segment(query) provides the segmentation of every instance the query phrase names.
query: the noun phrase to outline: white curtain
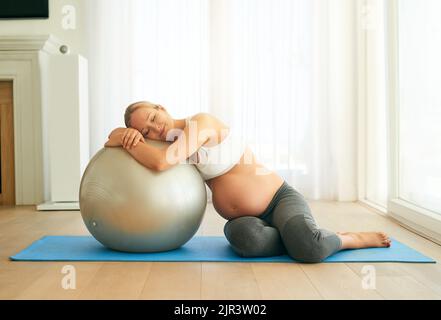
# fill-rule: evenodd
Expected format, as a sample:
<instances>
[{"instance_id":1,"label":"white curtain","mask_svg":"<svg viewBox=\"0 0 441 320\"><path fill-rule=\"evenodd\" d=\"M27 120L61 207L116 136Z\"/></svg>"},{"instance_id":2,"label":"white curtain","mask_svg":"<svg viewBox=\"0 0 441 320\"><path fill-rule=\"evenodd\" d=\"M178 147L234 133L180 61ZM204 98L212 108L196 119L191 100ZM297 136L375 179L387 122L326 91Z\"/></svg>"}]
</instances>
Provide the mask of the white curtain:
<instances>
[{"instance_id":1,"label":"white curtain","mask_svg":"<svg viewBox=\"0 0 441 320\"><path fill-rule=\"evenodd\" d=\"M90 19L90 47L89 58L91 74L91 149L92 155L100 148L108 131L122 122L122 113L127 103L141 99L151 100L167 106L174 117L178 117L202 111L209 112L242 131L243 140L249 143L260 161L278 172L307 198L349 201L356 200L356 103L354 57L355 48L354 27L354 3L349 0L324 0L124 0L88 0Z\"/></svg>"},{"instance_id":2,"label":"white curtain","mask_svg":"<svg viewBox=\"0 0 441 320\"><path fill-rule=\"evenodd\" d=\"M208 100L208 0L94 0L86 1L88 18L87 23L89 72L90 76L90 137L91 155L95 154L104 144L110 131L118 126L124 127L123 111L130 103L141 100L147 100L164 105L173 116L180 117L195 113L207 111Z\"/></svg>"},{"instance_id":3,"label":"white curtain","mask_svg":"<svg viewBox=\"0 0 441 320\"><path fill-rule=\"evenodd\" d=\"M386 41L386 29L385 4L384 0L363 0L362 9L360 13L362 26L364 34L365 46L364 54L365 58L364 88L365 118L366 131L365 136L366 149L365 166L366 192L365 197L369 202L386 209L388 196L388 141L387 106L386 102L387 98L386 63L387 56Z\"/></svg>"}]
</instances>

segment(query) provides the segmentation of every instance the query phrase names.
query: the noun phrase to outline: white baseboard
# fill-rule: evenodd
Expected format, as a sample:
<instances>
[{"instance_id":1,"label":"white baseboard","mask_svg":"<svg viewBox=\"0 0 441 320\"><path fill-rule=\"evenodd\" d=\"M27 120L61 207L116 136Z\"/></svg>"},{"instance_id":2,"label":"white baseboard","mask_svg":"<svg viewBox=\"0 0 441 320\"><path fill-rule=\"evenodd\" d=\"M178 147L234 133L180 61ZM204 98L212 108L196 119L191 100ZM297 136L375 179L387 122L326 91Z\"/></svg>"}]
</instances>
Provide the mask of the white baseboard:
<instances>
[{"instance_id":1,"label":"white baseboard","mask_svg":"<svg viewBox=\"0 0 441 320\"><path fill-rule=\"evenodd\" d=\"M415 213L419 208L412 206L413 211L405 208L411 205L401 200L394 199L394 202L389 202L389 210L366 199L361 199L357 201L359 204L368 208L398 224L406 229L427 239L433 242L441 245L441 223L439 217L436 215L427 216L427 212L417 214ZM402 206L397 206L397 203Z\"/></svg>"},{"instance_id":2,"label":"white baseboard","mask_svg":"<svg viewBox=\"0 0 441 320\"><path fill-rule=\"evenodd\" d=\"M412 230L436 243L441 244L441 215L427 209L423 208L401 199L396 198L389 200L389 211L388 215L407 227Z\"/></svg>"},{"instance_id":3,"label":"white baseboard","mask_svg":"<svg viewBox=\"0 0 441 320\"><path fill-rule=\"evenodd\" d=\"M387 216L387 209L373 202L366 199L359 199L358 202L361 205L375 211L377 213L383 216Z\"/></svg>"},{"instance_id":4,"label":"white baseboard","mask_svg":"<svg viewBox=\"0 0 441 320\"><path fill-rule=\"evenodd\" d=\"M36 206L37 207L37 211L80 211L79 202L47 202Z\"/></svg>"}]
</instances>

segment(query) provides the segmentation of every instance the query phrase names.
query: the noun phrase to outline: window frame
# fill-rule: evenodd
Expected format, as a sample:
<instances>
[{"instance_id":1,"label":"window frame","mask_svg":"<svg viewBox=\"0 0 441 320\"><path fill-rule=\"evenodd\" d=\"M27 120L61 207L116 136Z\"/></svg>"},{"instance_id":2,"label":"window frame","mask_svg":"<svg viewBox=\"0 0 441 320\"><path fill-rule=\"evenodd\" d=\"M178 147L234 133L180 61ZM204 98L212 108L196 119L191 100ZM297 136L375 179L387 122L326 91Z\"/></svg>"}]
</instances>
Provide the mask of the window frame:
<instances>
[{"instance_id":1,"label":"window frame","mask_svg":"<svg viewBox=\"0 0 441 320\"><path fill-rule=\"evenodd\" d=\"M357 0L357 43L357 56L358 64L357 68L358 106L358 120L357 118L358 129L357 133L358 137L357 141L358 147L357 153L358 181L358 203L375 211L383 216L387 216L387 208L367 198L367 185L368 181L367 177L368 157L368 145L367 136L369 127L367 122L368 118L368 95L372 94L368 88L369 80L369 71L372 63L369 59L368 54L372 39L368 36L368 28L364 25L371 22L367 21L372 12L368 12L370 7L369 0Z\"/></svg>"},{"instance_id":2,"label":"window frame","mask_svg":"<svg viewBox=\"0 0 441 320\"><path fill-rule=\"evenodd\" d=\"M389 182L387 215L404 226L436 242L441 244L441 215L421 207L404 199L400 198L400 169L399 165L400 127L399 78L399 48L398 43L399 39L398 10L398 0L389 0L385 2L386 18L386 27L387 77L386 81L387 85L388 127L388 182Z\"/></svg>"}]
</instances>

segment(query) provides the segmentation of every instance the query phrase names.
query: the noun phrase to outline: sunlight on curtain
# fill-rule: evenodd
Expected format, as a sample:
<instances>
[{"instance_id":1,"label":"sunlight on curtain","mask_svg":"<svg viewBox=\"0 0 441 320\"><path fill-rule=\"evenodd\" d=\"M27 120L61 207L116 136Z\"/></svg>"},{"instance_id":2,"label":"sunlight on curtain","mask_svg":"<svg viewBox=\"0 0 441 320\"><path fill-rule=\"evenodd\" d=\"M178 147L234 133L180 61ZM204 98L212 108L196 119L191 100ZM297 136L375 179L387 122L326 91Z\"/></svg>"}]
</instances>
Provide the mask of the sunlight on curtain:
<instances>
[{"instance_id":1,"label":"sunlight on curtain","mask_svg":"<svg viewBox=\"0 0 441 320\"><path fill-rule=\"evenodd\" d=\"M122 124L122 113L128 103L140 99L148 99L168 107L173 117L181 117L199 112L210 112L241 132L244 140L250 144L259 161L278 173L308 198L350 201L356 200L355 137L356 111L353 59L355 49L353 16L354 8L353 0L333 0L332 4L325 0L95 0L88 2L90 41L89 59L91 79L91 155L100 148L111 128Z\"/></svg>"},{"instance_id":2,"label":"sunlight on curtain","mask_svg":"<svg viewBox=\"0 0 441 320\"><path fill-rule=\"evenodd\" d=\"M309 199L356 200L355 173L355 105L353 82L352 58L354 45L351 21L352 5L351 1L340 0L335 2L336 7L331 6L326 0L240 0L215 0L210 3L217 7L211 9L214 26L212 30L212 49L213 100L211 100L212 111L242 132L243 139L250 144L259 161L278 173ZM223 83L221 88L215 86Z\"/></svg>"},{"instance_id":3,"label":"sunlight on curtain","mask_svg":"<svg viewBox=\"0 0 441 320\"><path fill-rule=\"evenodd\" d=\"M93 154L103 146L110 131L115 127L124 126L123 113L129 103L140 100L148 100L165 106L172 116L177 118L208 110L208 0L87 0L89 46L90 92L90 116L91 154Z\"/></svg>"},{"instance_id":4,"label":"sunlight on curtain","mask_svg":"<svg viewBox=\"0 0 441 320\"><path fill-rule=\"evenodd\" d=\"M388 178L387 135L386 83L386 72L385 21L384 0L368 0L364 9L364 13L368 14L363 21L364 25L363 27L366 32L366 102L366 198L370 201L384 208L387 208L388 188Z\"/></svg>"},{"instance_id":5,"label":"sunlight on curtain","mask_svg":"<svg viewBox=\"0 0 441 320\"><path fill-rule=\"evenodd\" d=\"M309 130L312 123L312 98L313 22L312 2L285 0L276 1L264 0L248 0L246 1L233 1L231 8L233 28L233 46L235 53L232 64L234 86L233 97L234 112L232 118L234 125L242 127L243 136L249 139L258 158L268 166L273 169L288 173L292 183L296 176L310 175L311 168L308 158L313 148Z\"/></svg>"},{"instance_id":6,"label":"sunlight on curtain","mask_svg":"<svg viewBox=\"0 0 441 320\"><path fill-rule=\"evenodd\" d=\"M439 17L441 10L441 0L426 0L422 2L415 0L401 0L398 2L399 8L399 77L400 89L399 93L400 103L400 142L399 147L400 151L399 160L400 171L399 194L401 198L430 210L441 213L441 92L440 88L441 78L441 44L440 40L441 28L441 21Z\"/></svg>"}]
</instances>

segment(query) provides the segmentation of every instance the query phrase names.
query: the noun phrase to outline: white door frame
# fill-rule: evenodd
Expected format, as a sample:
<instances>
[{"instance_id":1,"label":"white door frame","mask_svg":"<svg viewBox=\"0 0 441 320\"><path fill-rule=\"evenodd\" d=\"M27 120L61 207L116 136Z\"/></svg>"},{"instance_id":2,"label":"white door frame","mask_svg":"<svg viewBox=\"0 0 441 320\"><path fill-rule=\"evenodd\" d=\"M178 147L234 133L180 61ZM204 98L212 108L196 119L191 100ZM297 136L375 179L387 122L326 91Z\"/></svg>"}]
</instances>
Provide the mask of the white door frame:
<instances>
[{"instance_id":1,"label":"white door frame","mask_svg":"<svg viewBox=\"0 0 441 320\"><path fill-rule=\"evenodd\" d=\"M14 150L16 193L16 205L33 205L43 201L47 193L45 181L48 181L47 174L48 162L44 161L45 155L45 129L47 125L45 122L46 90L44 82L46 77L46 66L49 55L58 53L60 42L50 35L36 35L28 36L23 35L19 36L0 36L0 80L13 80Z\"/></svg>"}]
</instances>

